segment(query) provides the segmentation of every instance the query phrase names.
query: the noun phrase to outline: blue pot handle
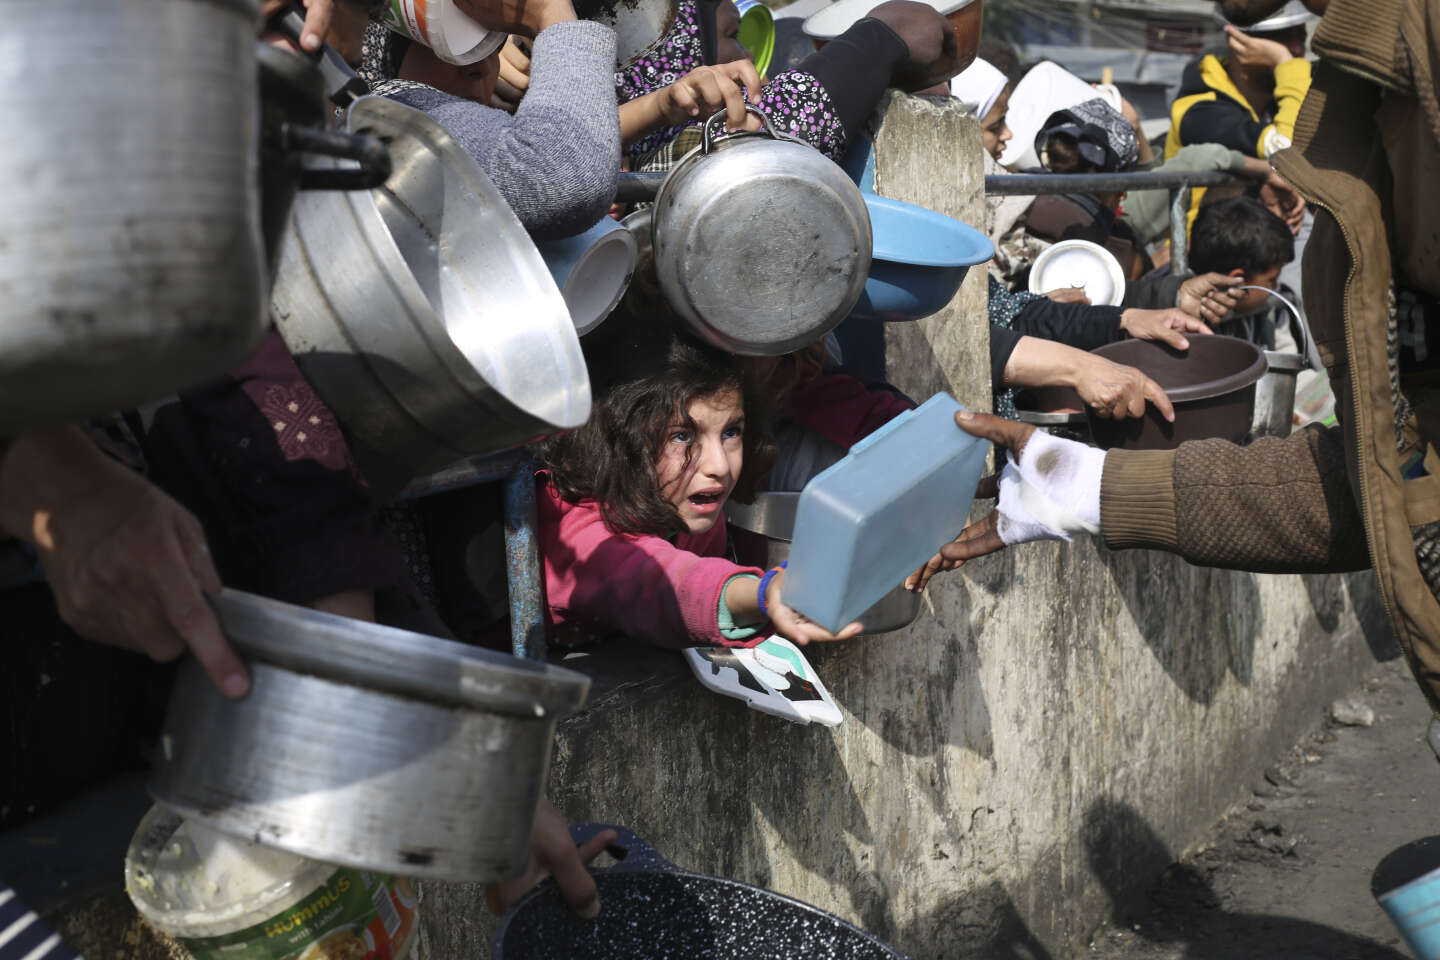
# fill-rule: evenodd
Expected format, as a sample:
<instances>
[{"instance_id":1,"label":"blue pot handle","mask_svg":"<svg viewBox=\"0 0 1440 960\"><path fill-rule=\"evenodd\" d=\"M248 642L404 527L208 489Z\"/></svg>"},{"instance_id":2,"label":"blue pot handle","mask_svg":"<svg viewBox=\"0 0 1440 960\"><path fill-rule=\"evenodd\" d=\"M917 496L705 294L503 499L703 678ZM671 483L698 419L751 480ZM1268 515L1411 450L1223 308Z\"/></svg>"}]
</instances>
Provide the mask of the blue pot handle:
<instances>
[{"instance_id":1,"label":"blue pot handle","mask_svg":"<svg viewBox=\"0 0 1440 960\"><path fill-rule=\"evenodd\" d=\"M610 848L613 856L623 851L623 857L617 856L617 864L607 868L591 869L592 873L597 875L606 873L642 871L653 872L680 872L678 868L628 829L622 826L596 823L570 824L570 833L577 846L582 845L607 828L616 832L617 838Z\"/></svg>"}]
</instances>

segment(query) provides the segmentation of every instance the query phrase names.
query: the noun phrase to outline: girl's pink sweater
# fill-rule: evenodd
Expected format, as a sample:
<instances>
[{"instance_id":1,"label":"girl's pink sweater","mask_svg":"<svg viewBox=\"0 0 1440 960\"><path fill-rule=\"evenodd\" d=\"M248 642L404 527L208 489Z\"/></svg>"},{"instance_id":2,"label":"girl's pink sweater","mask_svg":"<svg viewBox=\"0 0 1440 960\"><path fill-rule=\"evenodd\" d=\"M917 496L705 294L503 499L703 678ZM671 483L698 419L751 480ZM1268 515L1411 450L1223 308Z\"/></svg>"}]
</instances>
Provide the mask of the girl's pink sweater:
<instances>
[{"instance_id":1,"label":"girl's pink sweater","mask_svg":"<svg viewBox=\"0 0 1440 960\"><path fill-rule=\"evenodd\" d=\"M606 527L596 501L588 499L574 505L563 500L542 473L536 480L540 546L544 567L548 631L553 641L567 646L619 632L663 646L676 648L696 645L755 646L768 635L763 632L746 641L729 641L719 632L718 615L721 592L727 580L738 574L762 575L762 569L734 564L723 557L728 539L723 516L706 534L677 536L673 543L659 536L616 534Z\"/></svg>"}]
</instances>

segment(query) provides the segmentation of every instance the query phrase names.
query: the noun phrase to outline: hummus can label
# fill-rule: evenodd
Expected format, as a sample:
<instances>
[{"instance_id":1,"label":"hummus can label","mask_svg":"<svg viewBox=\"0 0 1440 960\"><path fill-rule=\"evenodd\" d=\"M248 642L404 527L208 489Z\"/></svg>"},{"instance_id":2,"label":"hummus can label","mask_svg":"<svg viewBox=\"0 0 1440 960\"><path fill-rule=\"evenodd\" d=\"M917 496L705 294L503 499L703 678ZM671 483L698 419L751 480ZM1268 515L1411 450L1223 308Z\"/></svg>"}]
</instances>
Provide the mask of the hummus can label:
<instances>
[{"instance_id":1,"label":"hummus can label","mask_svg":"<svg viewBox=\"0 0 1440 960\"><path fill-rule=\"evenodd\" d=\"M415 891L409 880L340 867L321 886L298 903L263 922L236 932L215 937L179 939L196 960L402 960L408 953L417 924Z\"/></svg>"}]
</instances>

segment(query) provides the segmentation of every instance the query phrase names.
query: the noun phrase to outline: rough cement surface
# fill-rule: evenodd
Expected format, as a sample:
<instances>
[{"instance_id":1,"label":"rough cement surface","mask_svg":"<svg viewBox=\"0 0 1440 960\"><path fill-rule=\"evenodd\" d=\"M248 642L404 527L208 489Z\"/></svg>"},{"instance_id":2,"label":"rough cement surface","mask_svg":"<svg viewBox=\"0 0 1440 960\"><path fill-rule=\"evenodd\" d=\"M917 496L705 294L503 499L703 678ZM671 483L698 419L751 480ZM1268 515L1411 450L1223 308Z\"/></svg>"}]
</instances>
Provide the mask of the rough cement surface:
<instances>
[{"instance_id":1,"label":"rough cement surface","mask_svg":"<svg viewBox=\"0 0 1440 960\"><path fill-rule=\"evenodd\" d=\"M1350 697L1377 712L1373 728L1320 723L1286 753L1277 756L1268 773L1188 853L1167 869L1145 897L1118 906L1111 919L1078 954L1105 960L1246 960L1264 958L1311 960L1397 960L1411 956L1370 893L1371 872L1384 856L1403 844L1440 832L1432 800L1440 783L1440 769L1423 736L1430 711L1408 671L1398 658L1385 664ZM1157 856L1166 851L1162 839L1151 837Z\"/></svg>"},{"instance_id":2,"label":"rough cement surface","mask_svg":"<svg viewBox=\"0 0 1440 960\"><path fill-rule=\"evenodd\" d=\"M1083 943L1115 904L1142 898L1177 850L1190 845L1320 714L1374 664L1373 650L1387 643L1370 575L1278 577L1193 568L1163 553L1111 553L1089 540L1072 544L1033 544L972 564L933 583L919 621L905 631L807 651L847 718L839 728L794 727L700 688L673 653L670 667L614 689L559 728L550 793L570 819L625 824L681 867L766 886L837 913L917 958L1054 956ZM880 192L980 223L979 124L956 105L891 94L876 138ZM951 306L935 318L886 330L892 379L918 400L943 387L975 406L988 406L988 333L982 272L975 271ZM425 957L459 960L486 956L491 925L475 887L428 884L422 906Z\"/></svg>"}]
</instances>

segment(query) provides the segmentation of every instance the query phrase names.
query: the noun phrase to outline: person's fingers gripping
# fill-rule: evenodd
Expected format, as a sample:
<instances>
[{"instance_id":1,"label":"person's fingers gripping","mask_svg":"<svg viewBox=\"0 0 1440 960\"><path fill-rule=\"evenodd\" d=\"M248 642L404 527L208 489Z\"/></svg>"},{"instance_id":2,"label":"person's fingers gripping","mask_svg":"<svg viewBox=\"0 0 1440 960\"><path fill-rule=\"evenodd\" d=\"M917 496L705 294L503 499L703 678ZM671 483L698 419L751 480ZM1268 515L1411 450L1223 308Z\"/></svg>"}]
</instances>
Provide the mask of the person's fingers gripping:
<instances>
[{"instance_id":1,"label":"person's fingers gripping","mask_svg":"<svg viewBox=\"0 0 1440 960\"><path fill-rule=\"evenodd\" d=\"M333 0L305 0L306 12L300 43L304 50L311 52L319 50L329 29L333 11Z\"/></svg>"},{"instance_id":2,"label":"person's fingers gripping","mask_svg":"<svg viewBox=\"0 0 1440 960\"><path fill-rule=\"evenodd\" d=\"M685 78L672 86L669 93L670 99L675 108L684 114L691 117L698 117L701 112L701 102L695 82L689 78Z\"/></svg>"},{"instance_id":3,"label":"person's fingers gripping","mask_svg":"<svg viewBox=\"0 0 1440 960\"><path fill-rule=\"evenodd\" d=\"M1192 317L1182 311L1180 317L1176 318L1184 332L1208 335L1214 334L1212 330L1202 319Z\"/></svg>"},{"instance_id":4,"label":"person's fingers gripping","mask_svg":"<svg viewBox=\"0 0 1440 960\"><path fill-rule=\"evenodd\" d=\"M1174 407L1164 390L1152 379L1142 374L1143 388L1143 397L1155 406L1168 422L1173 422L1175 418ZM1133 415L1138 417L1144 415L1144 406L1142 402L1140 411Z\"/></svg>"},{"instance_id":5,"label":"person's fingers gripping","mask_svg":"<svg viewBox=\"0 0 1440 960\"><path fill-rule=\"evenodd\" d=\"M748 101L757 105L762 101L762 90L763 82L753 62L746 59L734 61L723 66L733 80L746 89Z\"/></svg>"},{"instance_id":6,"label":"person's fingers gripping","mask_svg":"<svg viewBox=\"0 0 1440 960\"><path fill-rule=\"evenodd\" d=\"M568 838L568 833L564 836L547 837L541 853L541 859L546 862L564 901L573 913L585 919L594 919L599 913L601 905L597 884L585 866L617 838L615 832L606 830L578 847Z\"/></svg>"},{"instance_id":7,"label":"person's fingers gripping","mask_svg":"<svg viewBox=\"0 0 1440 960\"><path fill-rule=\"evenodd\" d=\"M218 592L219 582L202 544L186 543L190 535L181 533L177 521L173 563L157 570L164 578L155 584L163 611L163 629L177 637L195 656L210 679L221 692L232 698L242 697L249 691L250 681L245 667L224 636L215 613L201 591L208 585ZM197 564L202 568L198 576L195 570Z\"/></svg>"},{"instance_id":8,"label":"person's fingers gripping","mask_svg":"<svg viewBox=\"0 0 1440 960\"><path fill-rule=\"evenodd\" d=\"M957 567L972 559L988 555L1003 549L1004 545L998 533L998 513L993 511L979 521L966 527L956 540L941 547L940 556L946 561Z\"/></svg>"},{"instance_id":9,"label":"person's fingers gripping","mask_svg":"<svg viewBox=\"0 0 1440 960\"><path fill-rule=\"evenodd\" d=\"M1154 337L1179 350L1188 350L1189 342L1182 332L1166 321L1156 325Z\"/></svg>"},{"instance_id":10,"label":"person's fingers gripping","mask_svg":"<svg viewBox=\"0 0 1440 960\"><path fill-rule=\"evenodd\" d=\"M726 114L726 125L728 129L736 130L744 128L747 116L745 99L740 87L731 77L718 70L710 74L709 78L713 83L719 99L713 103L717 106L723 104Z\"/></svg>"},{"instance_id":11,"label":"person's fingers gripping","mask_svg":"<svg viewBox=\"0 0 1440 960\"><path fill-rule=\"evenodd\" d=\"M988 414L962 410L955 413L955 420L958 427L971 435L986 439L1013 452L1017 457L1021 456L1025 445L1036 429L1034 425L1008 420Z\"/></svg>"}]
</instances>

